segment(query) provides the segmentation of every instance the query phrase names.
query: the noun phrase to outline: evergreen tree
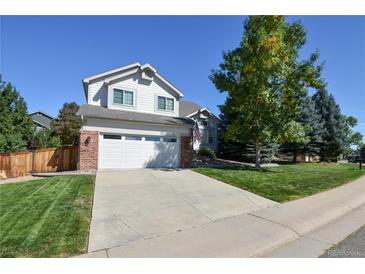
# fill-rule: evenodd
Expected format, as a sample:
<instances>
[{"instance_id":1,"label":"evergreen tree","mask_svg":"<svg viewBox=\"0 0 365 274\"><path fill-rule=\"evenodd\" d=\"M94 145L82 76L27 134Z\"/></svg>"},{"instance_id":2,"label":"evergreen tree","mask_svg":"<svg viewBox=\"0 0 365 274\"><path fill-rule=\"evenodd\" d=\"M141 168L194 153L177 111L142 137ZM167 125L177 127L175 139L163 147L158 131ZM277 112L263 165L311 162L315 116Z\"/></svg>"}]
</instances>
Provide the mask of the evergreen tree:
<instances>
[{"instance_id":1,"label":"evergreen tree","mask_svg":"<svg viewBox=\"0 0 365 274\"><path fill-rule=\"evenodd\" d=\"M32 138L33 126L32 119L28 116L27 107L23 97L19 93L9 82L7 85L2 85L0 92L0 152L11 152L25 150L27 149Z\"/></svg>"},{"instance_id":2,"label":"evergreen tree","mask_svg":"<svg viewBox=\"0 0 365 274\"><path fill-rule=\"evenodd\" d=\"M336 103L335 98L324 89L320 89L312 97L315 104L315 108L317 112L320 116L322 122L324 126L324 130L322 136L322 141L320 145L320 149L319 154L322 161L328 161L335 158L344 151L344 149L349 142L348 137L348 128L349 126L345 117L341 114L340 107Z\"/></svg>"},{"instance_id":3,"label":"evergreen tree","mask_svg":"<svg viewBox=\"0 0 365 274\"><path fill-rule=\"evenodd\" d=\"M223 141L221 144L222 149L224 158L232 160L253 163L255 163L255 159L256 155L255 150L255 144L253 143L246 144L239 142L227 141ZM273 157L277 147L276 144L261 144L261 163L270 163L273 159Z\"/></svg>"},{"instance_id":4,"label":"evergreen tree","mask_svg":"<svg viewBox=\"0 0 365 274\"><path fill-rule=\"evenodd\" d=\"M316 111L314 102L310 96L307 95L300 98L300 110L298 114L294 120L299 123L304 127L305 133L305 142L301 143L286 143L280 146L280 151L284 153L291 153L293 156L293 162L296 162L297 155L303 153L312 156L318 155L320 151L320 146L322 142L322 137L324 130L324 125L319 114Z\"/></svg>"},{"instance_id":5,"label":"evergreen tree","mask_svg":"<svg viewBox=\"0 0 365 274\"><path fill-rule=\"evenodd\" d=\"M250 16L244 23L244 33L239 47L224 54L223 59L219 69L213 72L210 78L220 92L227 92L228 96L223 110L230 114L231 122L225 128L223 135L226 140L248 144L255 143L255 159L256 167L260 168L261 145L266 143L281 142L303 142L304 130L302 126L294 120L298 110L298 97L305 92L307 87L321 87L322 83L319 78L323 66L314 66L318 58L318 53L312 54L309 60L298 62L298 51L305 43L305 30L299 22L285 23L285 16Z\"/></svg>"},{"instance_id":6,"label":"evergreen tree","mask_svg":"<svg viewBox=\"0 0 365 274\"><path fill-rule=\"evenodd\" d=\"M70 103L64 103L63 108L59 110L58 118L52 121L51 126L53 131L55 135L59 136L62 145L73 145L78 144L79 138L79 133L82 123L80 117L76 115L77 111L78 111L79 107L74 101Z\"/></svg>"}]
</instances>

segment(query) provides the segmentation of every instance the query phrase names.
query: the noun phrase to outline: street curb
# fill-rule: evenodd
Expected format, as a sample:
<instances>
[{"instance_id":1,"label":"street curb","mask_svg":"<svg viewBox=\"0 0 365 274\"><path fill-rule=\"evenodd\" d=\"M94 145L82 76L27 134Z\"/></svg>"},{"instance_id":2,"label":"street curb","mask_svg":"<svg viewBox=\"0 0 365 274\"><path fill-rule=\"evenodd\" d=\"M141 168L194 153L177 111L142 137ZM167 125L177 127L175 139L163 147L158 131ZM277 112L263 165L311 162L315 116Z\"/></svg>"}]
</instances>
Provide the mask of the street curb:
<instances>
[{"instance_id":1,"label":"street curb","mask_svg":"<svg viewBox=\"0 0 365 274\"><path fill-rule=\"evenodd\" d=\"M310 233L319 229L351 213L365 205L365 175L354 181L331 190L290 202L273 206L273 207L252 212L249 214L273 223L280 224L292 230L299 236L291 241L284 241L280 244L276 246L267 248L266 250L255 253L252 257L258 257L296 241Z\"/></svg>"},{"instance_id":2,"label":"street curb","mask_svg":"<svg viewBox=\"0 0 365 274\"><path fill-rule=\"evenodd\" d=\"M257 255L256 257L273 258L316 258L324 254L325 252L345 239L354 232L365 225L365 205L353 210L349 213L323 226L279 247Z\"/></svg>"}]
</instances>

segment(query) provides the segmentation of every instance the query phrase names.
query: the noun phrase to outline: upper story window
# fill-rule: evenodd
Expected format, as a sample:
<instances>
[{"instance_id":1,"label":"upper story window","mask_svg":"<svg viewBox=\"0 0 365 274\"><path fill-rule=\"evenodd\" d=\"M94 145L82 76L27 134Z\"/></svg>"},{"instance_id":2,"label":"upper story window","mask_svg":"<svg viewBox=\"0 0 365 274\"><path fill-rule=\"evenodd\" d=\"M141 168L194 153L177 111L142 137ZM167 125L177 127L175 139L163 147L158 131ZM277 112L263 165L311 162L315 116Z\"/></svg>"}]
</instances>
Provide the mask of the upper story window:
<instances>
[{"instance_id":1,"label":"upper story window","mask_svg":"<svg viewBox=\"0 0 365 274\"><path fill-rule=\"evenodd\" d=\"M158 110L161 110L174 111L174 100L175 99L162 96L158 96L158 107L157 105Z\"/></svg>"},{"instance_id":2,"label":"upper story window","mask_svg":"<svg viewBox=\"0 0 365 274\"><path fill-rule=\"evenodd\" d=\"M114 89L113 92L113 103L133 106L134 104L134 93L131 91L124 90L118 89Z\"/></svg>"}]
</instances>

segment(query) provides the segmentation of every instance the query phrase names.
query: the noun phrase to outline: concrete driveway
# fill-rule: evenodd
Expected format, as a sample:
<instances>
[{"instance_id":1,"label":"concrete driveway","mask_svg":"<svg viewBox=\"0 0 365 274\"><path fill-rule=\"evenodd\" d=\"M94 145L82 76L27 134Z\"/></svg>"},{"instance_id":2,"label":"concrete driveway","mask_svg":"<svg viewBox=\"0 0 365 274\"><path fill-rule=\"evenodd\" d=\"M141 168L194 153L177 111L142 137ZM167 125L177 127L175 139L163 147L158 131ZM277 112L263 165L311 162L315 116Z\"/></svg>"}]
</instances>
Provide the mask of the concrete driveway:
<instances>
[{"instance_id":1,"label":"concrete driveway","mask_svg":"<svg viewBox=\"0 0 365 274\"><path fill-rule=\"evenodd\" d=\"M123 170L101 171L97 172L88 251L90 252L120 246L135 241L142 241L164 235L171 235L192 228L197 228L220 220L269 207L277 203L189 170L172 170L139 169L135 170Z\"/></svg>"}]
</instances>

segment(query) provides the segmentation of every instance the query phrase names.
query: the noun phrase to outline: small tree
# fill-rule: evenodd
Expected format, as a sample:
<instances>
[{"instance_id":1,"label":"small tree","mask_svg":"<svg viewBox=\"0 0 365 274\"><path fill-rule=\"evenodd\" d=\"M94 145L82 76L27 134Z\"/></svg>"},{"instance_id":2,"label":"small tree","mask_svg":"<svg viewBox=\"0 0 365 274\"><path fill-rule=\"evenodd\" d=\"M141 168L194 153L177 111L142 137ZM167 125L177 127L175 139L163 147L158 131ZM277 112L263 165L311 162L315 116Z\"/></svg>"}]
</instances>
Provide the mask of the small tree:
<instances>
[{"instance_id":1,"label":"small tree","mask_svg":"<svg viewBox=\"0 0 365 274\"><path fill-rule=\"evenodd\" d=\"M0 91L0 152L11 152L25 150L27 149L32 138L33 124L32 119L28 116L27 107L23 97L19 93L9 82L7 85L2 84Z\"/></svg>"},{"instance_id":2,"label":"small tree","mask_svg":"<svg viewBox=\"0 0 365 274\"><path fill-rule=\"evenodd\" d=\"M59 147L61 144L60 137L53 134L51 130L47 129L42 129L34 132L32 143L31 146L33 148L42 148Z\"/></svg>"},{"instance_id":3,"label":"small tree","mask_svg":"<svg viewBox=\"0 0 365 274\"><path fill-rule=\"evenodd\" d=\"M74 102L69 103L65 103L62 108L59 112L58 116L51 124L52 129L55 135L59 136L62 145L73 145L78 144L79 138L79 132L82 124L80 116L76 116L77 110L78 112L79 106Z\"/></svg>"},{"instance_id":4,"label":"small tree","mask_svg":"<svg viewBox=\"0 0 365 274\"><path fill-rule=\"evenodd\" d=\"M323 66L313 66L318 58L318 53L312 54L309 60L297 63L298 51L305 43L305 30L299 22L288 24L283 16L251 16L244 23L244 33L239 47L223 55L224 62L220 64L220 68L212 73L210 78L220 92L228 92L228 97L222 109L230 115L231 119L223 134L225 139L245 143L255 143L255 167L260 168L261 145L265 143L280 142L303 142L304 130L303 126L293 120L298 112L298 98L306 93L306 87L313 87L318 88L324 85L319 78Z\"/></svg>"}]
</instances>

